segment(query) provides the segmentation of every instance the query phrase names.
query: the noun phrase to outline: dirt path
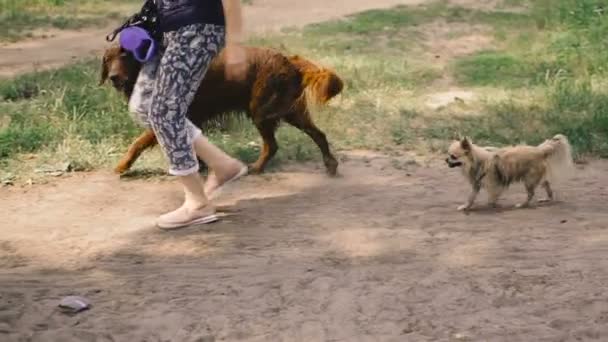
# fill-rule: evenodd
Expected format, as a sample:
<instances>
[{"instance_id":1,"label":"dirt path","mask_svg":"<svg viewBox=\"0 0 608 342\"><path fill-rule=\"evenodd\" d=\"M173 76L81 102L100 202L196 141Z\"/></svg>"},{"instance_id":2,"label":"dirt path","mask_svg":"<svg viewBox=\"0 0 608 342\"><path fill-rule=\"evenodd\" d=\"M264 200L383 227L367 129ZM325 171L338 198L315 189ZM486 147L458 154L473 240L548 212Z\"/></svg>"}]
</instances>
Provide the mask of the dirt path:
<instances>
[{"instance_id":1,"label":"dirt path","mask_svg":"<svg viewBox=\"0 0 608 342\"><path fill-rule=\"evenodd\" d=\"M231 205L233 212L220 223L165 234L150 226L157 213L179 204L179 188L174 182L120 181L115 176L102 174L81 175L25 191L0 189L0 341L433 341L542 341L605 340L608 335L608 293L604 290L608 280L608 211L608 162L595 162L579 172L576 178L561 187L561 203L525 210L480 211L465 215L454 210L469 190L457 173L440 164L430 168L410 166L396 170L393 158L367 156L363 158L352 156L342 165L343 177L331 180L316 166L301 166L262 176L251 176L221 197L220 204ZM93 301L93 309L72 318L54 310L62 295L81 294ZM523 199L523 190L517 187L502 201L505 207Z\"/></svg>"},{"instance_id":2,"label":"dirt path","mask_svg":"<svg viewBox=\"0 0 608 342\"><path fill-rule=\"evenodd\" d=\"M11 44L0 45L0 78L12 77L21 73L52 68L64 65L76 59L98 54L106 46L105 35L117 26L113 25L102 29L84 30L76 32L68 31L55 31L47 33L51 38L29 40ZM252 5L244 6L247 30L249 32L261 33L279 29L286 26L301 26L340 17L349 14L373 8L384 8L402 4L418 4L430 0L346 0L334 1L312 0L301 1L287 0L254 0Z\"/></svg>"}]
</instances>

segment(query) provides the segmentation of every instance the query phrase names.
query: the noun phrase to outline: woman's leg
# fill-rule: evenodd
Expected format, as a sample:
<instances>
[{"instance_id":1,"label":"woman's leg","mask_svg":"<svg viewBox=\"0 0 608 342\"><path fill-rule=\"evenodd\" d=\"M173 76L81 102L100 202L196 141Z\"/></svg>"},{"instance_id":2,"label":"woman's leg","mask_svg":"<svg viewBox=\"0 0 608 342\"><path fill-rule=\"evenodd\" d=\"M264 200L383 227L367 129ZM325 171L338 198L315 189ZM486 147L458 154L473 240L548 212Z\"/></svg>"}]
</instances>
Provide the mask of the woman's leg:
<instances>
[{"instance_id":1,"label":"woman's leg","mask_svg":"<svg viewBox=\"0 0 608 342\"><path fill-rule=\"evenodd\" d=\"M220 187L225 183L244 174L247 170L244 164L231 157L210 142L195 125L188 121L188 124L193 137L193 144L196 155L207 164L209 170L207 181L205 182L204 189L206 195L210 196ZM220 48L224 46L225 40L225 28L221 26L211 25L206 25L204 29L204 35L210 37ZM199 87L192 87L187 97L194 98ZM211 59L219 52L215 50ZM199 78L202 81L204 74Z\"/></svg>"},{"instance_id":2,"label":"woman's leg","mask_svg":"<svg viewBox=\"0 0 608 342\"><path fill-rule=\"evenodd\" d=\"M194 147L197 155L208 165L209 169L207 180L204 186L204 191L206 195L212 198L214 193L223 185L228 182L235 180L247 173L247 166L241 162L227 155L220 149L208 141L206 137L201 134L199 137L194 140Z\"/></svg>"},{"instance_id":3,"label":"woman's leg","mask_svg":"<svg viewBox=\"0 0 608 342\"><path fill-rule=\"evenodd\" d=\"M155 58L143 65L136 82L131 96L129 100L129 110L134 120L149 130L151 126L149 115L151 108L156 79L162 55L164 51L160 51ZM222 180L229 179L240 168L242 164L230 157L206 139L198 127L187 120L188 131L193 138L194 146L196 154L207 164L211 174L219 174ZM194 97L198 88L193 86L188 93L187 97ZM221 28L215 27L215 34L220 35L217 39L221 41L223 32Z\"/></svg>"},{"instance_id":4,"label":"woman's leg","mask_svg":"<svg viewBox=\"0 0 608 342\"><path fill-rule=\"evenodd\" d=\"M211 61L221 49L223 36L217 26L209 25L189 25L166 35L167 46L158 68L149 116L149 121L170 163L170 173L177 176L184 187L185 197L184 204L176 210L160 217L158 224L162 227L173 228L196 223L213 213L213 209L209 204L198 172L199 166L192 143L205 139L199 129L186 118L186 113ZM203 143L201 147L201 158L211 167L223 169L229 161L232 165L233 159L218 149L208 151L209 147Z\"/></svg>"},{"instance_id":5,"label":"woman's leg","mask_svg":"<svg viewBox=\"0 0 608 342\"><path fill-rule=\"evenodd\" d=\"M134 86L128 105L130 114L137 123L148 129L152 128L151 127L149 116L153 95L154 88L158 69L164 51L162 48L153 59L143 64L141 68Z\"/></svg>"}]
</instances>

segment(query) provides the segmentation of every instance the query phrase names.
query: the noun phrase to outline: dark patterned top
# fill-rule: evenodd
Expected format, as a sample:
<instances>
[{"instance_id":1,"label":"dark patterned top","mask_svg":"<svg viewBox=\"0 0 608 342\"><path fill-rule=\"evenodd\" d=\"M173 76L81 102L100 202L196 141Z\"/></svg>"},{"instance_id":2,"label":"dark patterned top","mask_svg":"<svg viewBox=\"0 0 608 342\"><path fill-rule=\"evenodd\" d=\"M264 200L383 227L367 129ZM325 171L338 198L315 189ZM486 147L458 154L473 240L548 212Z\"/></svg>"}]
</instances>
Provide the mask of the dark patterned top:
<instances>
[{"instance_id":1,"label":"dark patterned top","mask_svg":"<svg viewBox=\"0 0 608 342\"><path fill-rule=\"evenodd\" d=\"M159 11L160 24L162 31L167 32L176 30L186 25L202 23L206 24L225 25L225 21L222 0L155 0Z\"/></svg>"}]
</instances>

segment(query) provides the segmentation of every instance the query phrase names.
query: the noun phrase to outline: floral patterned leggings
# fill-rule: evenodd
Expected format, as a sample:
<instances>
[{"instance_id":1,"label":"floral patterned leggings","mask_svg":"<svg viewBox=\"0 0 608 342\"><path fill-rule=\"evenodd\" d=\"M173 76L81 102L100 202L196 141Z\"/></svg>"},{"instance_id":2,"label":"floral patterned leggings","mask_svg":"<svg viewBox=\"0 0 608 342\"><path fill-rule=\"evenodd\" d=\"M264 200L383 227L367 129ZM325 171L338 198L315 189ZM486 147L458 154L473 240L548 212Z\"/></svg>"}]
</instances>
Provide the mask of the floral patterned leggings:
<instances>
[{"instance_id":1,"label":"floral patterned leggings","mask_svg":"<svg viewBox=\"0 0 608 342\"><path fill-rule=\"evenodd\" d=\"M184 176L198 171L199 165L193 147L193 140L203 133L186 117L190 105L211 62L223 46L225 41L225 26L206 24L194 24L183 27L176 31L165 33L163 45L164 49L152 60L143 65L135 85L129 104L130 111L142 125L152 128L170 164L169 172L173 175Z\"/></svg>"}]
</instances>

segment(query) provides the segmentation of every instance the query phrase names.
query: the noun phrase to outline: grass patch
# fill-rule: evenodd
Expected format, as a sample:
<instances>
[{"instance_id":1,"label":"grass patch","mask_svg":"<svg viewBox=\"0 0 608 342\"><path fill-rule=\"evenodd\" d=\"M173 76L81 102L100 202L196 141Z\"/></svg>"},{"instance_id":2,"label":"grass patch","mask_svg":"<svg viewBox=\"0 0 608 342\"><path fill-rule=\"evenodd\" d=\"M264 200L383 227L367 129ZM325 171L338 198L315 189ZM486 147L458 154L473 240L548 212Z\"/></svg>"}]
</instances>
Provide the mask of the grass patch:
<instances>
[{"instance_id":1,"label":"grass patch","mask_svg":"<svg viewBox=\"0 0 608 342\"><path fill-rule=\"evenodd\" d=\"M469 86L491 86L511 88L534 86L547 82L550 77L566 70L554 61L530 59L526 59L519 56L509 54L508 52L488 51L484 51L479 53L459 59L455 64L454 73L457 79L463 84Z\"/></svg>"},{"instance_id":2,"label":"grass patch","mask_svg":"<svg viewBox=\"0 0 608 342\"><path fill-rule=\"evenodd\" d=\"M395 55L403 57L403 54L424 43L423 38L415 29L419 26L437 21L452 23L477 24L486 25L497 30L504 30L532 26L534 22L529 14L500 11L486 11L449 5L448 1L437 1L425 6L399 6L389 10L370 10L342 19L311 25L304 29L303 36L317 39L315 48L321 48L327 51L341 53L346 50L358 53L369 53L377 55L380 50L383 57Z\"/></svg>"},{"instance_id":3,"label":"grass patch","mask_svg":"<svg viewBox=\"0 0 608 342\"><path fill-rule=\"evenodd\" d=\"M563 133L569 136L578 153L608 157L608 94L603 80L607 76L608 54L608 14L603 1L591 0L538 0L530 3L530 18L534 23L534 29L514 31L506 40L501 50L478 53L456 61L453 69L457 79L464 85L521 88L533 87L540 91L542 98L533 97L526 102L508 101L487 106L484 110L486 114L476 118L463 118L444 125L473 136L485 143L510 143L520 141L535 143L555 133Z\"/></svg>"},{"instance_id":4,"label":"grass patch","mask_svg":"<svg viewBox=\"0 0 608 342\"><path fill-rule=\"evenodd\" d=\"M608 94L596 91L587 83L573 83L569 80L557 84L547 90L546 102L539 105L528 102L519 102L511 101L489 104L482 110L482 114L472 117L455 117L439 122L435 122L433 126L424 129L424 133L427 137L439 139L465 135L469 136L476 142L483 145L496 145L501 146L519 143L536 144L558 133L567 135L575 150L576 155L593 155L608 158Z\"/></svg>"},{"instance_id":5,"label":"grass patch","mask_svg":"<svg viewBox=\"0 0 608 342\"><path fill-rule=\"evenodd\" d=\"M32 35L33 30L53 28L58 29L76 29L84 27L103 25L111 19L118 19L124 17L126 13L135 9L141 2L137 0L128 0L124 1L114 0L101 1L89 0L0 0L0 41L14 41Z\"/></svg>"},{"instance_id":6,"label":"grass patch","mask_svg":"<svg viewBox=\"0 0 608 342\"><path fill-rule=\"evenodd\" d=\"M131 137L138 131L128 116L117 94L96 86L98 62L91 61L77 64L57 70L31 74L19 77L13 80L0 82L0 98L4 99L0 105L0 115L8 117L8 126L0 130L0 156L4 159L20 152L30 152L44 146L51 148L72 136L77 136L94 143L113 136Z\"/></svg>"},{"instance_id":7,"label":"grass patch","mask_svg":"<svg viewBox=\"0 0 608 342\"><path fill-rule=\"evenodd\" d=\"M500 50L480 53L459 60L454 65L453 71L464 85L524 87L547 84L555 74L573 79L606 76L608 61L608 39L608 12L605 8L605 2L598 0L540 0L530 2L530 15L521 16L523 28L515 28L503 37L504 41Z\"/></svg>"},{"instance_id":8,"label":"grass patch","mask_svg":"<svg viewBox=\"0 0 608 342\"><path fill-rule=\"evenodd\" d=\"M504 11L487 11L450 5L448 1L437 1L428 5L422 6L399 6L389 10L370 10L349 17L345 19L337 20L311 25L304 31L308 33L314 32L321 35L342 34L350 34L361 35L376 34L384 32L397 32L408 27L416 26L437 20L441 20L451 23L487 24L495 28L511 28L531 25L530 14Z\"/></svg>"}]
</instances>

